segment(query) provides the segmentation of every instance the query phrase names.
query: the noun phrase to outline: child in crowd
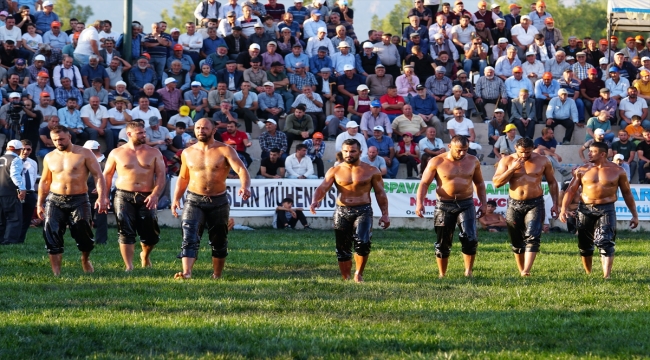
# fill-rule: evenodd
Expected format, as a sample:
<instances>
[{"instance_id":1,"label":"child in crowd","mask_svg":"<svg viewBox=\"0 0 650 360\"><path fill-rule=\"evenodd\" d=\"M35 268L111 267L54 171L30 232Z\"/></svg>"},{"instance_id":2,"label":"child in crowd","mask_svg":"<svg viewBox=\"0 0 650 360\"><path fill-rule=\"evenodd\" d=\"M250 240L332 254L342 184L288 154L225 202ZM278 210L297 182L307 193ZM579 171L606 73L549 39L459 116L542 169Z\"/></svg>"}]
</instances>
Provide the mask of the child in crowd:
<instances>
[{"instance_id":1,"label":"child in crowd","mask_svg":"<svg viewBox=\"0 0 650 360\"><path fill-rule=\"evenodd\" d=\"M487 202L486 210L486 214L482 217L478 219L484 229L490 232L501 232L505 231L507 225L504 216L500 214L495 214L494 211L496 210L497 204L493 199Z\"/></svg>"},{"instance_id":2,"label":"child in crowd","mask_svg":"<svg viewBox=\"0 0 650 360\"><path fill-rule=\"evenodd\" d=\"M643 128L641 125L642 121L640 115L635 115L631 117L632 123L625 128L633 142L637 145L642 141L644 141L643 136Z\"/></svg>"}]
</instances>

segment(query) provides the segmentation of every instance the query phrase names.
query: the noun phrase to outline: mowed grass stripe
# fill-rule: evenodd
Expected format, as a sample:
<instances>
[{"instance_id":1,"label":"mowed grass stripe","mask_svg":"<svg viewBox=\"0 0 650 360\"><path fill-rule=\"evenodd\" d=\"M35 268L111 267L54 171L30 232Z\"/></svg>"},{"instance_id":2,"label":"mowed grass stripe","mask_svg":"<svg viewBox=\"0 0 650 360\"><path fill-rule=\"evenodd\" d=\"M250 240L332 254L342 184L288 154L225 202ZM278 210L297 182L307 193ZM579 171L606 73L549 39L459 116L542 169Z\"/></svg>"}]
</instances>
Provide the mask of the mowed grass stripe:
<instances>
[{"instance_id":1,"label":"mowed grass stripe","mask_svg":"<svg viewBox=\"0 0 650 360\"><path fill-rule=\"evenodd\" d=\"M334 254L334 231L275 231L231 232L230 253L222 281L211 281L210 250L205 236L192 281L173 281L172 276L181 266L177 258L181 240L180 229L165 229L153 256L154 268L125 273L115 239L115 229L110 229L109 245L97 246L92 255L96 274L83 275L74 243L68 238L61 278L52 278L40 231L30 230L27 244L0 248L0 311L0 358L385 358L574 358L578 357L645 358L650 354L648 293L650 286L647 258L649 247L644 234L620 233L612 281L602 281L599 259L594 260L594 274L585 276L580 263L575 236L546 234L531 278L519 278L506 235L482 233L473 279L463 278L460 245L454 242L447 279L438 280L434 249L435 235L432 231L396 230L374 232L373 247L363 285L341 281Z\"/></svg>"}]
</instances>

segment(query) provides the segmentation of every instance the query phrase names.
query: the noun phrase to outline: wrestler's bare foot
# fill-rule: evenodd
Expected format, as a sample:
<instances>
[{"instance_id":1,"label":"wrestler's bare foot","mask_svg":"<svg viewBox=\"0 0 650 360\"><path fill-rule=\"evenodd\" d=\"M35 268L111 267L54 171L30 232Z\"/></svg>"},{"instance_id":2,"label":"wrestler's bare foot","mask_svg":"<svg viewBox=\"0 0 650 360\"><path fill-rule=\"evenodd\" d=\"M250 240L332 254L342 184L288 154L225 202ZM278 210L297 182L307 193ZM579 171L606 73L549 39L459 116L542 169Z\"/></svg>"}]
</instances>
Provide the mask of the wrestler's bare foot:
<instances>
[{"instance_id":1,"label":"wrestler's bare foot","mask_svg":"<svg viewBox=\"0 0 650 360\"><path fill-rule=\"evenodd\" d=\"M184 274L183 272L179 272L174 275L174 279L179 279L183 280L192 278L191 277L191 274Z\"/></svg>"},{"instance_id":2,"label":"wrestler's bare foot","mask_svg":"<svg viewBox=\"0 0 650 360\"><path fill-rule=\"evenodd\" d=\"M464 275L466 276L464 277L472 278L473 276L473 272L470 270L466 270Z\"/></svg>"},{"instance_id":3,"label":"wrestler's bare foot","mask_svg":"<svg viewBox=\"0 0 650 360\"><path fill-rule=\"evenodd\" d=\"M94 272L94 268L91 262L92 261L90 261L86 259L85 262L83 259L82 262L82 267L85 273L92 273Z\"/></svg>"},{"instance_id":4,"label":"wrestler's bare foot","mask_svg":"<svg viewBox=\"0 0 650 360\"><path fill-rule=\"evenodd\" d=\"M523 272L520 273L522 277L529 277L531 276L530 272L521 271Z\"/></svg>"},{"instance_id":5,"label":"wrestler's bare foot","mask_svg":"<svg viewBox=\"0 0 650 360\"><path fill-rule=\"evenodd\" d=\"M363 278L361 274L355 272L354 279L354 280L356 283L360 283L364 282Z\"/></svg>"},{"instance_id":6,"label":"wrestler's bare foot","mask_svg":"<svg viewBox=\"0 0 650 360\"><path fill-rule=\"evenodd\" d=\"M143 268L152 267L152 263L150 259L145 255L144 251L140 253L141 260L141 264Z\"/></svg>"},{"instance_id":7,"label":"wrestler's bare foot","mask_svg":"<svg viewBox=\"0 0 650 360\"><path fill-rule=\"evenodd\" d=\"M129 266L131 267L126 267L125 270L125 272L132 272L133 270L133 266Z\"/></svg>"},{"instance_id":8,"label":"wrestler's bare foot","mask_svg":"<svg viewBox=\"0 0 650 360\"><path fill-rule=\"evenodd\" d=\"M611 278L611 276L609 275L605 275L604 274L603 279L608 280L612 279Z\"/></svg>"},{"instance_id":9,"label":"wrestler's bare foot","mask_svg":"<svg viewBox=\"0 0 650 360\"><path fill-rule=\"evenodd\" d=\"M439 273L439 274L438 278L441 279L447 276L445 275L447 274L441 273Z\"/></svg>"},{"instance_id":10,"label":"wrestler's bare foot","mask_svg":"<svg viewBox=\"0 0 650 360\"><path fill-rule=\"evenodd\" d=\"M221 275L218 275L214 273L212 275L212 279L218 280L221 279Z\"/></svg>"}]
</instances>

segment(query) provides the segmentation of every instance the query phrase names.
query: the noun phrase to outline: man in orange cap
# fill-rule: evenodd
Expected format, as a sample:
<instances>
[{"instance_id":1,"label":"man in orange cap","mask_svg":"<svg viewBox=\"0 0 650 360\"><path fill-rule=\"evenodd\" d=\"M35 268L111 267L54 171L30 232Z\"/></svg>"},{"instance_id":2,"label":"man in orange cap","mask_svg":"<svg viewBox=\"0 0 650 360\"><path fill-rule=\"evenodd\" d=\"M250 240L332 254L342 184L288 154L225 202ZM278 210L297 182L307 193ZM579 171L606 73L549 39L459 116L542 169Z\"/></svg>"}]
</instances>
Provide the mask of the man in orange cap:
<instances>
[{"instance_id":1,"label":"man in orange cap","mask_svg":"<svg viewBox=\"0 0 650 360\"><path fill-rule=\"evenodd\" d=\"M638 90L638 96L646 101L650 106L650 71L644 69L639 72L639 79L635 80L632 85L634 87Z\"/></svg>"},{"instance_id":2,"label":"man in orange cap","mask_svg":"<svg viewBox=\"0 0 650 360\"><path fill-rule=\"evenodd\" d=\"M517 4L511 4L510 3L509 8L510 13L504 17L506 21L506 29L510 30L513 26L519 24L520 22L520 12L522 8L522 7Z\"/></svg>"},{"instance_id":3,"label":"man in orange cap","mask_svg":"<svg viewBox=\"0 0 650 360\"><path fill-rule=\"evenodd\" d=\"M50 25L50 30L46 32L43 36L43 43L48 44L53 48L60 50L66 45L70 43L70 39L68 35L61 31L61 23L58 21L53 21Z\"/></svg>"},{"instance_id":4,"label":"man in orange cap","mask_svg":"<svg viewBox=\"0 0 650 360\"><path fill-rule=\"evenodd\" d=\"M631 37L627 37L625 43L626 43L626 47L621 50L621 51L624 55L627 61L631 61L632 58L639 55L639 52L636 47L636 42L635 38Z\"/></svg>"},{"instance_id":5,"label":"man in orange cap","mask_svg":"<svg viewBox=\"0 0 650 360\"><path fill-rule=\"evenodd\" d=\"M312 163L316 165L317 173L318 178L324 178L325 174L324 168L323 157L325 152L326 144L323 140L324 140L324 135L320 132L315 132L310 139L303 140L303 144L307 146L307 155L312 161Z\"/></svg>"},{"instance_id":6,"label":"man in orange cap","mask_svg":"<svg viewBox=\"0 0 650 360\"><path fill-rule=\"evenodd\" d=\"M641 57L640 52L644 50L644 46L645 40L643 36L642 35L638 35L636 36L635 37L635 43L636 47L639 52L639 56Z\"/></svg>"},{"instance_id":7,"label":"man in orange cap","mask_svg":"<svg viewBox=\"0 0 650 360\"><path fill-rule=\"evenodd\" d=\"M485 22L485 27L489 29L493 28L495 26L494 21L492 15L492 11L488 10L487 9L487 5L488 6L486 1L480 0L477 5L478 7L478 11L474 13L474 15L477 19L481 19Z\"/></svg>"},{"instance_id":8,"label":"man in orange cap","mask_svg":"<svg viewBox=\"0 0 650 360\"><path fill-rule=\"evenodd\" d=\"M30 98L34 101L35 105L40 104L40 99L41 93L49 93L50 98L54 98L54 91L49 85L49 76L47 72L43 71L39 73L38 72L37 81L31 84L26 87L26 91Z\"/></svg>"},{"instance_id":9,"label":"man in orange cap","mask_svg":"<svg viewBox=\"0 0 650 360\"><path fill-rule=\"evenodd\" d=\"M558 81L554 79L552 73L546 71L542 76L542 78L535 83L535 91L534 89L535 100L536 118L538 122L542 120L542 110L544 105L548 104L551 99L558 96L558 92L560 88L560 85Z\"/></svg>"},{"instance_id":10,"label":"man in orange cap","mask_svg":"<svg viewBox=\"0 0 650 360\"><path fill-rule=\"evenodd\" d=\"M615 52L619 51L618 46L618 37L614 35L610 36L610 49Z\"/></svg>"},{"instance_id":11,"label":"man in orange cap","mask_svg":"<svg viewBox=\"0 0 650 360\"><path fill-rule=\"evenodd\" d=\"M546 11L546 5L543 1L539 1L536 3L536 7L535 11L531 12L529 16L532 22L532 25L537 28L540 32L545 28L545 22L546 18L552 18L552 15Z\"/></svg>"},{"instance_id":12,"label":"man in orange cap","mask_svg":"<svg viewBox=\"0 0 650 360\"><path fill-rule=\"evenodd\" d=\"M564 43L564 39L562 34L560 30L554 26L554 18L549 17L544 20L545 25L544 29L539 32L544 35L546 43L550 43L554 46L556 50L562 47Z\"/></svg>"}]
</instances>

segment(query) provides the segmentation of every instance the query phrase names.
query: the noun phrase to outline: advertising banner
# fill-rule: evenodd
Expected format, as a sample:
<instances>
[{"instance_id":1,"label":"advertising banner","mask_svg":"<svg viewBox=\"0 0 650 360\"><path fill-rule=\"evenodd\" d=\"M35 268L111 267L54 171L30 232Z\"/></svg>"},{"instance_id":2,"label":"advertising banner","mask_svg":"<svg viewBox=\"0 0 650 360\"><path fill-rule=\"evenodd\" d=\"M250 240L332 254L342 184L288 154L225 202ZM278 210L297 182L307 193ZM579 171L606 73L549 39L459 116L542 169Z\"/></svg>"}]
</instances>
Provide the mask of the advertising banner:
<instances>
[{"instance_id":1,"label":"advertising banner","mask_svg":"<svg viewBox=\"0 0 650 360\"><path fill-rule=\"evenodd\" d=\"M283 179L265 180L255 179L251 180L251 198L244 202L237 194L240 184L238 179L228 179L226 191L231 208L231 217L254 217L273 216L276 208L284 198L292 198L294 202L294 207L301 207L305 209L305 216L332 217L336 203L337 191L334 186L329 190L317 211L317 215L311 215L308 211L317 187L321 184L322 180L301 180ZM415 210L419 180L384 179L384 188L387 194L389 205L389 216L394 217L416 217ZM642 185L632 185L632 193L635 199L640 221L650 221L650 186ZM487 200L494 200L497 204L496 213L505 213L508 199L508 185L496 189L490 181L486 181L486 188ZM435 183L430 185L424 204L426 217L432 217L437 202L435 191L436 187ZM619 198L616 204L617 220L629 220L632 216L619 193ZM547 183L542 184L548 214L550 210L551 202ZM381 213L373 193L371 197L375 217L379 217ZM173 176L171 186L172 195L177 178ZM476 206L481 206L476 196L474 202Z\"/></svg>"}]
</instances>

